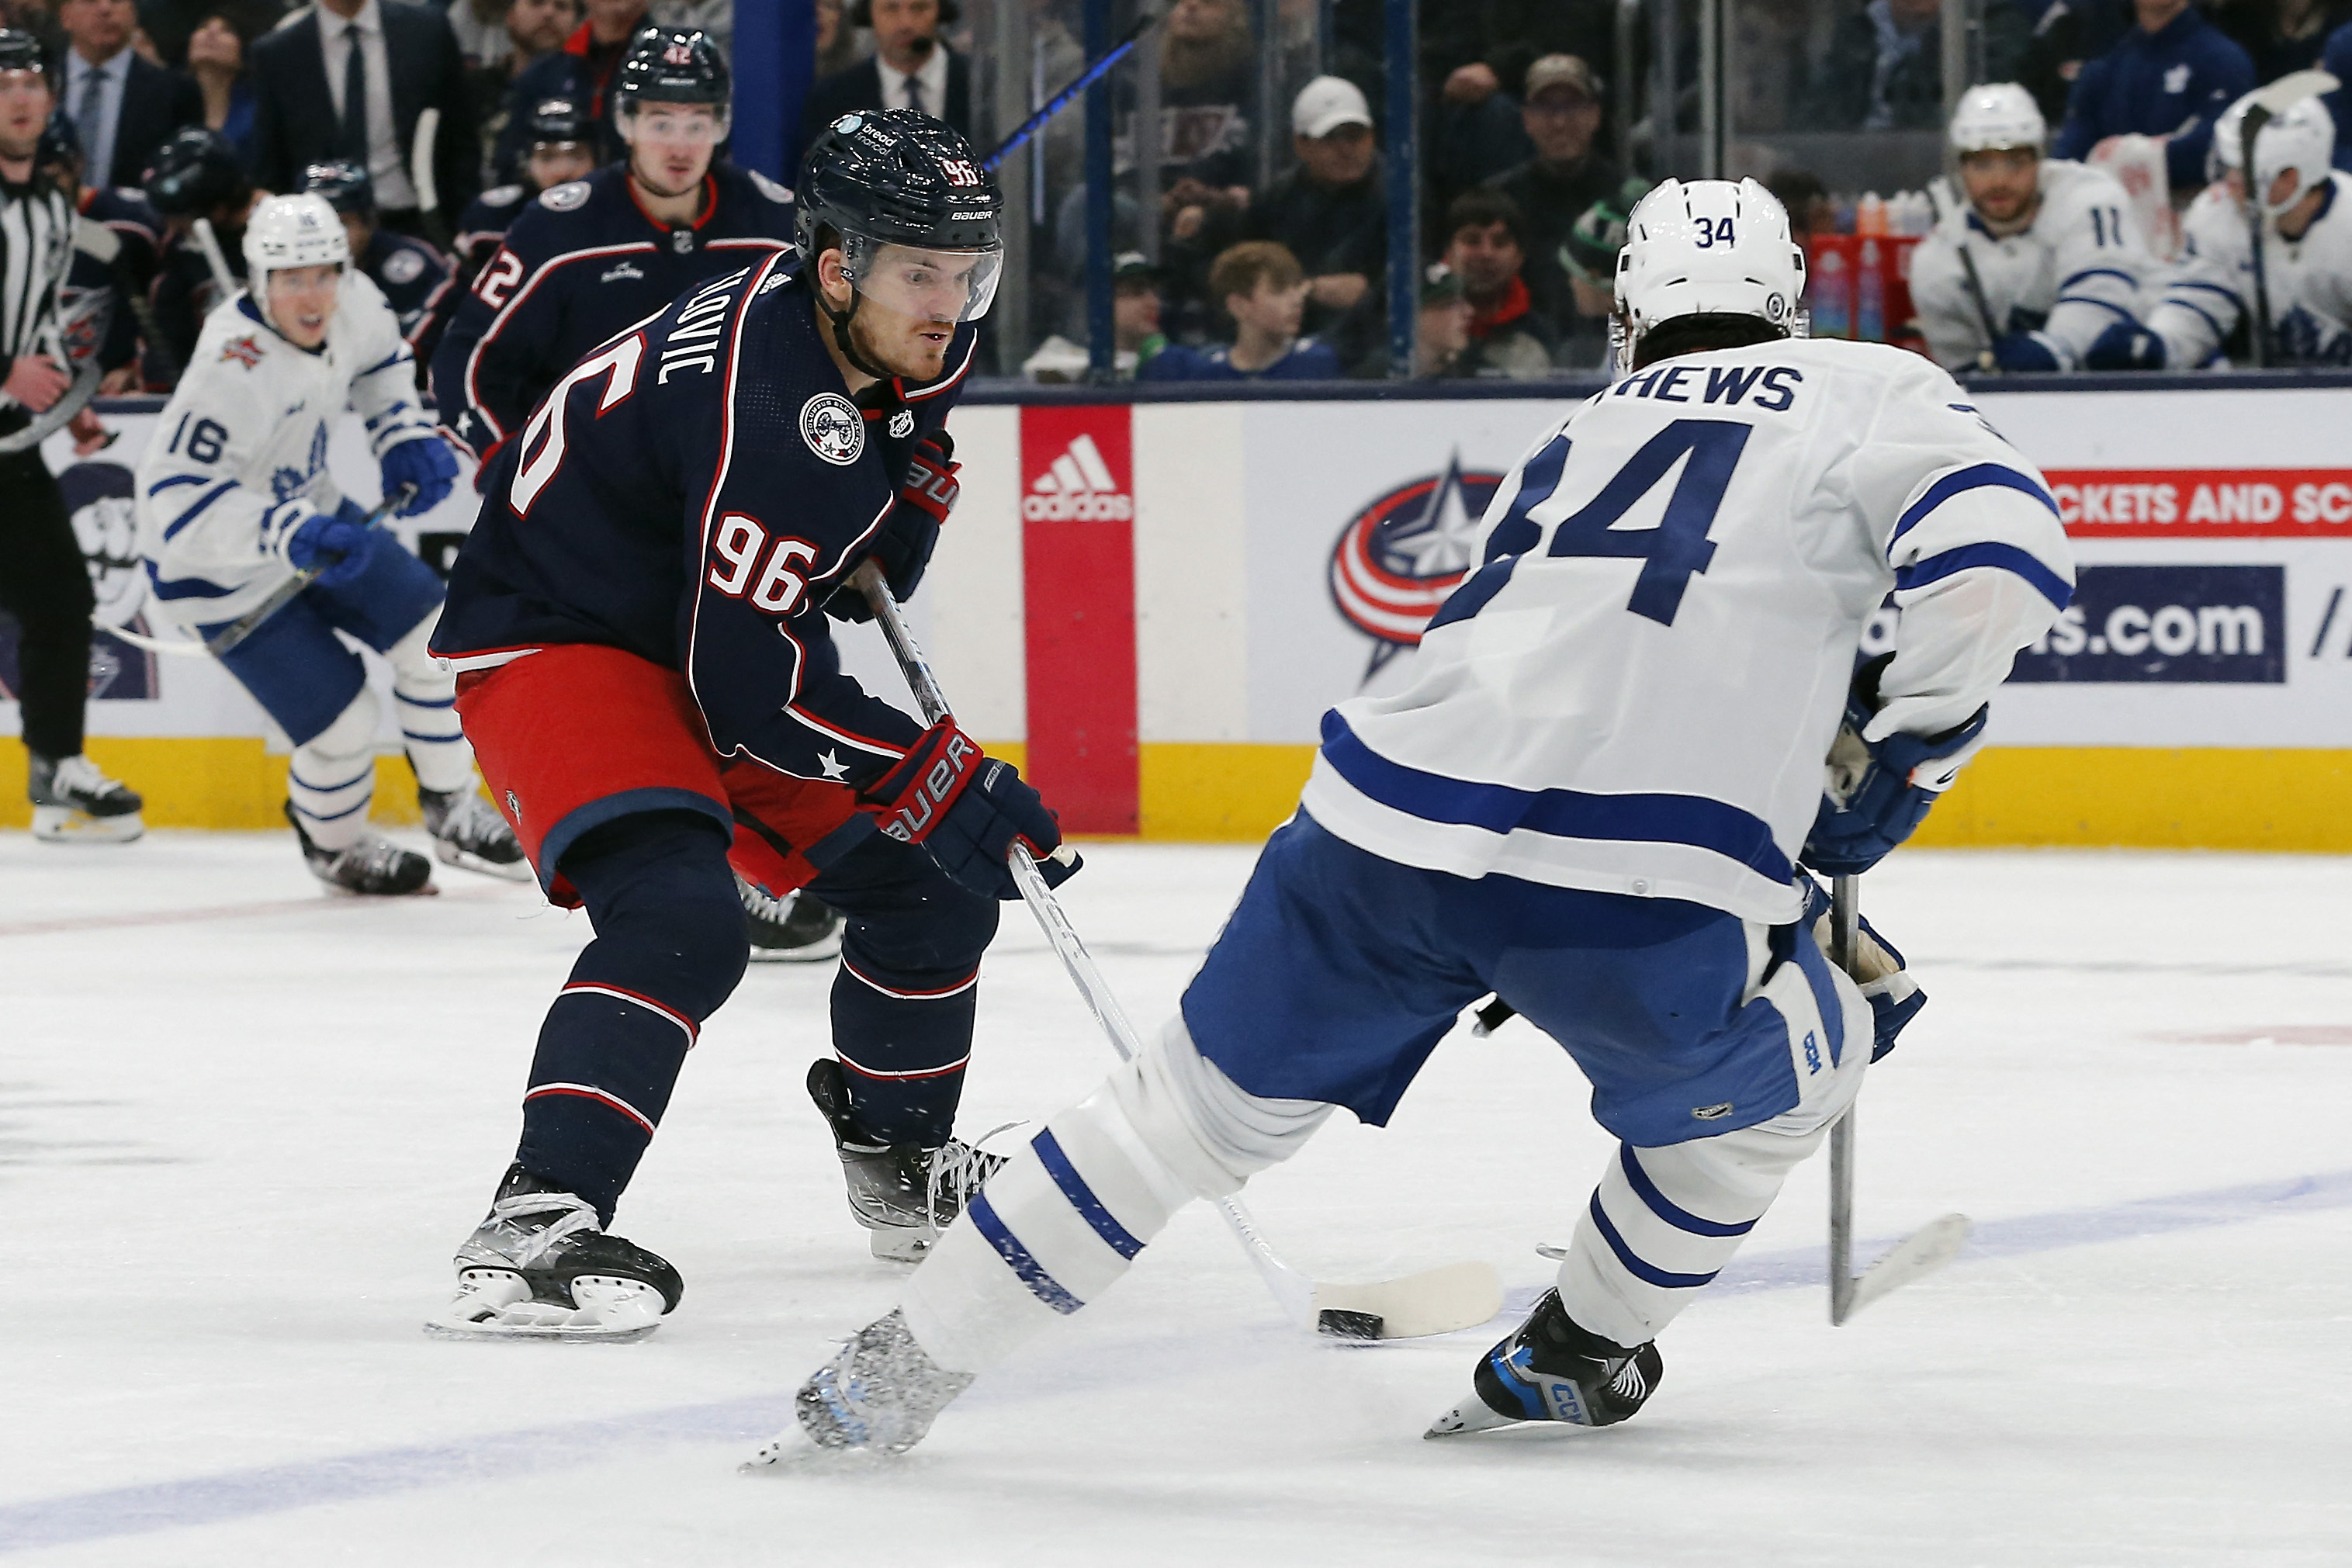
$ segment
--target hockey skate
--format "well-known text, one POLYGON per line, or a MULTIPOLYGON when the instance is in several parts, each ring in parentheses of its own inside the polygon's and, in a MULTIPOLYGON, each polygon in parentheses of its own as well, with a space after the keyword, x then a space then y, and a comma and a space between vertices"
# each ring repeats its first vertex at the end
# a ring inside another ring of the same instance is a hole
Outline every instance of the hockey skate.
POLYGON ((132 841, 143 835, 142 798, 116 779, 105 776, 85 754, 53 759, 36 754, 29 755, 28 792, 32 806, 32 833, 42 841, 73 843, 114 843, 132 841))
POLYGON ((1601 1427, 1627 1419, 1641 1407, 1662 1376, 1662 1359, 1652 1341, 1628 1350, 1581 1328, 1567 1315, 1556 1289, 1546 1291, 1525 1323, 1485 1355, 1474 1371, 1474 1396, 1440 1417, 1423 1436, 1434 1438, 1538 1420, 1601 1427))
MULTIPOLYGON (((920 1441, 942 1409, 973 1383, 973 1375, 941 1369, 917 1343, 897 1308, 847 1341, 835 1358, 804 1383, 795 1395, 796 1428, 822 1449, 863 1448, 902 1453, 920 1441)), ((788 1458, 797 1445, 790 1427, 760 1450, 753 1462, 772 1466, 788 1458)))
POLYGON ((954 1138, 939 1147, 875 1143, 858 1127, 851 1113, 842 1065, 834 1058, 822 1058, 812 1063, 807 1082, 810 1095, 831 1126, 844 1170, 850 1209, 857 1223, 868 1230, 872 1256, 889 1261, 919 1262, 943 1229, 952 1224, 969 1198, 1006 1159, 954 1138))
POLYGON ((325 849, 312 842, 289 800, 285 809, 288 820, 297 833, 305 860, 312 873, 331 891, 363 896, 402 896, 431 892, 429 861, 372 833, 363 833, 353 844, 339 850, 325 849))
POLYGON ((445 793, 419 788, 418 799, 435 857, 446 864, 508 880, 530 881, 533 874, 512 829, 486 798, 471 788, 445 793))
POLYGON ((819 962, 835 957, 840 953, 844 916, 804 891, 773 896, 738 874, 736 881, 745 916, 752 962, 819 962))
POLYGON ((456 1298, 424 1324, 429 1333, 451 1338, 626 1342, 650 1334, 682 1297, 682 1279, 667 1261, 625 1239, 604 1233, 592 1205, 529 1175, 519 1165, 509 1170, 485 1220, 455 1255, 459 1287, 456 1298))

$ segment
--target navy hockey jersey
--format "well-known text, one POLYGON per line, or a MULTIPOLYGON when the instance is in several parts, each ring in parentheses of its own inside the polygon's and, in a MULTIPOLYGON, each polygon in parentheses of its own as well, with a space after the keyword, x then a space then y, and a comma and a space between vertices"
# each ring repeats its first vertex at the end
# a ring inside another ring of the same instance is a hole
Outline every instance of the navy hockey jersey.
POLYGON ((452 278, 449 265, 433 247, 418 240, 378 227, 357 259, 357 267, 373 282, 395 313, 403 338, 421 362, 429 355, 430 346, 423 341, 428 324, 452 278))
POLYGON ((154 279, 163 225, 158 215, 135 193, 125 190, 84 190, 78 204, 80 224, 104 229, 111 240, 79 235, 68 274, 58 294, 58 315, 69 355, 78 362, 94 353, 101 370, 110 371, 131 362, 137 351, 138 330, 135 317, 124 299, 134 289, 142 297, 154 279), (98 254, 111 249, 110 258, 98 254))
POLYGON ((460 279, 469 282, 502 242, 509 226, 526 207, 528 198, 535 193, 529 184, 518 183, 498 186, 484 193, 470 203, 459 218, 453 247, 460 279))
POLYGON ((950 342, 941 379, 915 387, 886 382, 854 402, 822 341, 795 252, 745 259, 577 363, 495 458, 484 481, 485 507, 457 559, 431 650, 457 670, 492 667, 552 644, 614 646, 683 673, 720 756, 743 756, 796 778, 868 785, 901 758, 920 726, 845 675, 822 604, 865 554, 898 496, 916 442, 941 426, 971 363, 976 332, 966 324, 950 342))
MULTIPOLYGON (((220 293, 201 245, 193 235, 172 234, 165 239, 152 295, 152 313, 170 364, 150 363, 147 375, 152 382, 168 386, 176 379, 177 370, 189 364, 205 319, 227 298, 220 293)), ((215 235, 233 280, 241 287, 245 278, 241 228, 220 231, 215 235)))
POLYGON ((432 360, 431 385, 445 423, 457 438, 487 462, 562 375, 606 339, 658 313, 683 292, 790 246, 794 215, 788 191, 761 176, 723 162, 707 176, 704 215, 691 226, 671 227, 650 219, 634 197, 625 163, 602 168, 588 178, 547 189, 521 213, 457 309, 432 360))

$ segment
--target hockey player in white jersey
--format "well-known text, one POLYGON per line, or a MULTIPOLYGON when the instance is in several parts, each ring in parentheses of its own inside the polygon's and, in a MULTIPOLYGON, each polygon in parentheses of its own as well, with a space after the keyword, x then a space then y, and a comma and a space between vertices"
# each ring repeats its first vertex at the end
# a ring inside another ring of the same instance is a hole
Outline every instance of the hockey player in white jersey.
MULTIPOLYGON (((2073 593, 2067 541, 2042 479, 1926 360, 1888 346, 1792 340, 1804 266, 1780 204, 1753 182, 1666 182, 1635 207, 1616 286, 1632 371, 1546 434, 1496 490, 1472 572, 1432 621, 1400 693, 1352 698, 1332 712, 1297 814, 1271 838, 1232 916, 1158 1041, 1012 1155, 908 1280, 895 1310, 857 1334, 798 1392, 795 1429, 822 1447, 908 1448, 951 1398, 1031 1334, 1099 1297, 1185 1202, 1234 1193, 1252 1174, 1292 1155, 1338 1105, 1381 1124, 1461 1011, 1491 989, 1563 1045, 1592 1083, 1591 1113, 1622 1142, 1585 1208, 1554 1291, 1473 1372, 1474 1393, 1431 1436, 1543 1419, 1603 1427, 1634 1414, 1660 1379, 1655 1337, 1714 1276, 1859 1089, 1865 1065, 1908 1014, 1892 987, 1873 998, 1823 960, 1800 860, 1831 874, 1861 872, 1908 835, 1979 741, 1990 693, 2073 593), (1826 798, 1824 765, 1843 716, 1869 760, 1839 800, 1826 798), (1854 672, 1863 628, 1890 592, 1902 613, 1894 654, 1854 672)), ((779 1459, 804 1440, 789 1429, 762 1456, 779 1459)))
POLYGON ((337 638, 339 631, 383 654, 392 665, 398 717, 437 858, 497 875, 528 876, 519 844, 477 787, 473 758, 453 707, 454 679, 426 653, 444 593, 438 578, 337 489, 326 465, 331 427, 349 405, 364 420, 387 497, 410 491, 403 513, 421 512, 446 497, 458 473, 455 459, 415 396, 413 357, 381 292, 352 269, 344 225, 321 196, 271 197, 253 214, 243 236, 249 289, 214 309, 137 471, 142 546, 158 609, 184 628, 208 639, 258 608, 301 570, 317 570, 315 580, 223 655, 223 663, 294 742, 287 811, 310 870, 332 889, 361 894, 410 894, 429 886, 430 862, 366 831, 380 712, 360 657, 337 638))
POLYGON ((2087 350, 2111 326, 2135 324, 2153 265, 2136 226, 2126 220, 2126 195, 2112 175, 2078 162, 2043 157, 2047 129, 2032 96, 2014 83, 1969 88, 1954 114, 1947 132, 1952 173, 1935 183, 1940 220, 1912 253, 1910 287, 1920 329, 1936 361, 1954 371, 2058 371, 2081 369, 2087 350))
MULTIPOLYGON (((2264 364, 2352 365, 2352 177, 2331 168, 2336 126, 2323 100, 2302 99, 2265 123, 2254 138, 2254 185, 2263 207, 2260 289, 2273 323, 2264 364)), ((2257 316, 2257 262, 2246 206, 2241 135, 2252 94, 2233 104, 2217 122, 2214 144, 2218 176, 2192 203, 2183 219, 2183 256, 2140 329, 2112 328, 2085 359, 2091 369, 2198 369, 2224 363, 2233 343, 2242 353, 2257 316)))

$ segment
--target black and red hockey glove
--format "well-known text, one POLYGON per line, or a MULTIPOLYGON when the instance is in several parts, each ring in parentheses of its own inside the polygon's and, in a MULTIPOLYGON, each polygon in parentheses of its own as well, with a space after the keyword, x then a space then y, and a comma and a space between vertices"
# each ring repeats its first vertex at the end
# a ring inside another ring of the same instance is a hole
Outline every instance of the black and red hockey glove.
MULTIPOLYGON (((904 604, 917 590, 935 548, 939 532, 956 502, 960 489, 951 438, 943 428, 917 443, 897 501, 866 551, 866 558, 878 561, 894 599, 904 604)), ((826 601, 827 613, 851 622, 871 620, 872 612, 862 593, 845 584, 826 601)))
POLYGON ((1062 844, 1059 825, 1040 797, 1010 763, 990 758, 948 718, 929 727, 896 768, 859 794, 860 808, 874 816, 882 831, 901 841, 922 845, 948 875, 975 894, 1006 902, 1021 896, 1006 862, 1015 840, 1028 847, 1048 885, 1055 887, 1080 868, 1078 860, 1066 864, 1048 857, 1062 844))

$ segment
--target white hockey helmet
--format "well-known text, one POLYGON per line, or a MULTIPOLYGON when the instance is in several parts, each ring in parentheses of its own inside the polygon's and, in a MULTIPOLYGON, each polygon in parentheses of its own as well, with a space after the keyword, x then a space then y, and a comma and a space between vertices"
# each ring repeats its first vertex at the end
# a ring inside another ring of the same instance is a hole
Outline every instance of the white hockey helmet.
POLYGON ((1752 178, 1737 182, 1665 180, 1642 197, 1627 218, 1627 241, 1618 255, 1615 291, 1623 338, 1617 361, 1627 366, 1642 337, 1667 320, 1696 315, 1746 316, 1763 320, 1785 336, 1802 336, 1805 323, 1800 305, 1807 274, 1803 249, 1793 241, 1786 211, 1776 198, 1752 178))
POLYGON ((2287 211, 2329 178, 2336 133, 2332 116, 2318 97, 2303 98, 2261 127, 2254 140, 2252 190, 2267 214, 2275 216, 2287 211), (2272 191, 2281 175, 2291 171, 2298 177, 2284 200, 2272 201, 2272 191))
POLYGON ((1972 86, 1963 94, 1948 127, 1948 143, 1956 157, 1980 151, 2030 148, 2039 153, 2047 147, 2047 126, 2032 96, 2022 87, 2012 82, 1972 86))
POLYGON ((275 271, 324 265, 349 267, 352 257, 348 235, 341 218, 324 197, 315 193, 273 196, 261 203, 247 219, 243 244, 249 292, 257 302, 267 304, 268 275, 275 271))

